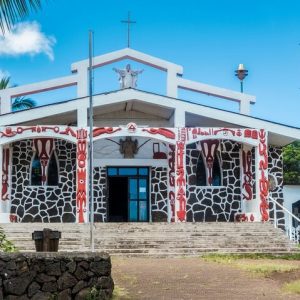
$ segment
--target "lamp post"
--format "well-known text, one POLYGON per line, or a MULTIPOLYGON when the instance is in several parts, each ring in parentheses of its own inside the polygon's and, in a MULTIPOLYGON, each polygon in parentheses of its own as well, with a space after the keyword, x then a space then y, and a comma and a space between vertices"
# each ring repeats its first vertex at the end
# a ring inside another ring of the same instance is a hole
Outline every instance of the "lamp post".
POLYGON ((244 80, 247 75, 248 77, 248 70, 246 69, 245 68, 243 64, 239 64, 238 68, 239 69, 235 70, 235 76, 237 76, 240 81, 240 88, 242 94, 243 92, 243 80, 244 80))

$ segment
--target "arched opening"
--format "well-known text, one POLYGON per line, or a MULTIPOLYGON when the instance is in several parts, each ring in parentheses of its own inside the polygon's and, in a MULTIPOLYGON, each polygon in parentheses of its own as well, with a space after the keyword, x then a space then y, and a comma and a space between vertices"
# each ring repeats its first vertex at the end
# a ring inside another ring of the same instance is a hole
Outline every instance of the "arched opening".
POLYGON ((56 157, 54 150, 50 158, 48 166, 47 178, 48 180, 48 186, 57 186, 59 182, 58 165, 56 157))
POLYGON ((34 186, 41 186, 42 184, 42 172, 41 163, 37 153, 35 153, 31 166, 31 185, 34 186))

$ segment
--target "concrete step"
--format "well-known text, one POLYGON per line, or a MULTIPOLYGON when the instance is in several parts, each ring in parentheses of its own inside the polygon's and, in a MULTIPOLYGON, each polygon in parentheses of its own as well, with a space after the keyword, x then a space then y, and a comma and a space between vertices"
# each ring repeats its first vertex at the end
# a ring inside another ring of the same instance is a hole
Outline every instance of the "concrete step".
MULTIPOLYGON (((274 228, 273 224, 267 223, 174 223, 170 224, 166 223, 96 223, 94 227, 95 245, 96 251, 107 251, 113 255, 136 256, 195 256, 210 252, 239 253, 251 252, 268 253, 288 253, 298 251, 296 245, 290 242, 284 234, 282 230, 274 228)), ((31 239, 31 233, 36 230, 41 230, 45 228, 62 231, 59 250, 62 251, 90 251, 90 244, 89 240, 90 228, 89 224, 82 224, 40 223, 16 223, 14 224, 5 224, 1 225, 7 236, 17 247, 21 251, 35 251, 34 243, 31 239)))

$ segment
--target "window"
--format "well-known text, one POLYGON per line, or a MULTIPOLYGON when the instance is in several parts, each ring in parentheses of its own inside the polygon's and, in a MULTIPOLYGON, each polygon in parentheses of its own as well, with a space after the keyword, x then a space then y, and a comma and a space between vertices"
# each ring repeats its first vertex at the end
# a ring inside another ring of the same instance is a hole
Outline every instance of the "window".
POLYGON ((222 186, 222 177, 221 162, 220 151, 216 150, 212 160, 212 156, 208 159, 203 152, 204 151, 200 151, 199 157, 197 162, 196 173, 196 185, 199 186, 222 186))
POLYGON ((221 186, 221 174, 220 159, 218 153, 218 151, 215 155, 214 160, 212 174, 213 179, 212 182, 212 186, 221 186))
POLYGON ((48 182, 48 186, 57 186, 58 184, 58 167, 56 157, 54 152, 53 152, 50 158, 48 165, 48 172, 47 176, 48 182))
POLYGON ((206 169, 205 164, 203 158, 202 152, 200 152, 197 164, 196 175, 196 182, 197 186, 205 186, 207 185, 206 180, 207 175, 206 174, 206 169))
POLYGON ((37 154, 38 153, 36 153, 32 162, 31 169, 31 185, 40 186, 42 185, 42 172, 41 163, 39 158, 37 154))
POLYGON ((34 154, 31 166, 31 185, 34 186, 41 186, 45 185, 50 186, 57 186, 59 182, 59 176, 57 159, 54 151, 53 151, 48 161, 47 168, 46 167, 47 172, 45 177, 43 178, 42 173, 43 175, 43 169, 46 166, 42 166, 41 161, 38 155, 38 153, 34 153, 34 154))

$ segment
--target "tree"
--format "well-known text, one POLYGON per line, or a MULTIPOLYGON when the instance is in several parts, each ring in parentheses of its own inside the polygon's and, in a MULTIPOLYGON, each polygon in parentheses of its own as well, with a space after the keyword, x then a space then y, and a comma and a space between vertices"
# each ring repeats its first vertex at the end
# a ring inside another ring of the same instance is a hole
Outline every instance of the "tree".
POLYGON ((13 25, 19 21, 27 16, 28 16, 31 11, 37 11, 42 8, 41 7, 41 0, 0 0, 0 28, 3 34, 8 30, 9 31, 13 25))
MULTIPOLYGON (((13 102, 12 105, 12 110, 14 111, 32 108, 32 107, 36 106, 36 102, 33 99, 27 98, 23 96, 24 97, 16 97, 13 102)), ((10 79, 10 77, 3 77, 0 81, 0 90, 3 89, 5 89, 9 87, 10 79)))
POLYGON ((284 180, 284 184, 296 185, 300 185, 300 141, 297 141, 283 148, 283 168, 284 180))

